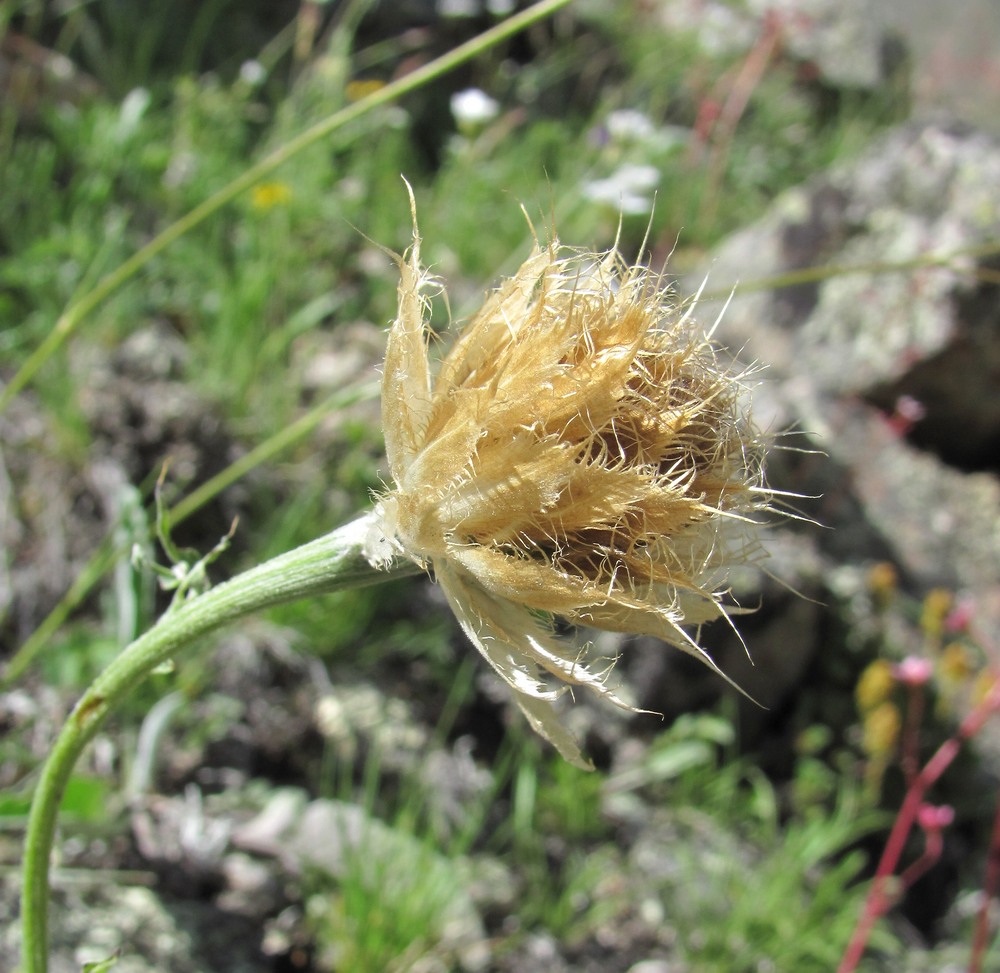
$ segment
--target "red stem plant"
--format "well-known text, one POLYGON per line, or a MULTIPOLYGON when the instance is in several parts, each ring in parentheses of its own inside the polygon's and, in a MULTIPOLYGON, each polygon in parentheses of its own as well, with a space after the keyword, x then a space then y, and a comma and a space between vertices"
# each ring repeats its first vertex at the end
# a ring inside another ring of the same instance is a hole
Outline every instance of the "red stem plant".
MULTIPOLYGON (((1000 709, 1000 674, 996 674, 993 683, 983 698, 964 719, 956 732, 943 743, 924 766, 908 778, 906 794, 895 819, 858 921, 836 973, 851 973, 856 970, 865 950, 873 927, 897 899, 900 893, 928 869, 940 855, 942 828, 950 822, 950 810, 925 803, 925 795, 955 759, 964 744, 978 734, 988 719, 1000 709), (904 847, 915 823, 923 828, 926 838, 925 852, 892 883, 904 847)), ((981 907, 978 915, 968 973, 981 973, 989 932, 988 907, 1000 884, 1000 805, 999 803, 990 841, 981 907)), ((914 682, 908 682, 912 698, 920 689, 914 682)), ((905 745, 905 753, 916 752, 905 745)))
POLYGON ((736 127, 744 113, 754 92, 781 49, 783 37, 783 22, 780 15, 772 11, 763 16, 760 33, 735 76, 724 99, 714 94, 704 98, 700 106, 694 128, 696 140, 694 144, 710 145, 707 166, 707 175, 698 217, 698 225, 704 227, 713 221, 720 196, 719 191, 736 127))
POLYGON ((981 900, 976 919, 972 952, 969 969, 970 973, 981 973, 989 936, 989 905, 1000 889, 1000 801, 998 801, 995 814, 988 853, 981 900))

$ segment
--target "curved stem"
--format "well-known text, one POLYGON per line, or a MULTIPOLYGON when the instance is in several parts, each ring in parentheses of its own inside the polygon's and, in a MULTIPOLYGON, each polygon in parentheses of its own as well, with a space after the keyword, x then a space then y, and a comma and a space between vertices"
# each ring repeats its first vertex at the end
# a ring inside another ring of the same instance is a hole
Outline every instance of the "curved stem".
MULTIPOLYGON (((151 630, 127 647, 90 686, 71 713, 47 759, 32 804, 24 850, 22 904, 22 952, 24 973, 46 973, 48 956, 47 907, 49 892, 49 861, 60 803, 75 763, 111 711, 156 667, 199 638, 231 621, 261 609, 315 595, 370 584, 387 578, 387 574, 372 567, 363 555, 363 545, 373 517, 369 513, 312 542, 254 568, 168 612, 151 630)), ((415 565, 402 563, 392 569, 393 576, 419 572, 415 565)))
MULTIPOLYGON (((169 521, 173 529, 223 490, 255 468, 306 436, 323 420, 337 410, 366 399, 377 397, 380 385, 376 382, 366 382, 339 390, 243 455, 213 477, 201 484, 169 510, 169 521)), ((101 543, 60 601, 0 668, 0 692, 13 685, 46 647, 53 635, 119 559, 128 553, 122 546, 116 546, 109 533, 101 543)))

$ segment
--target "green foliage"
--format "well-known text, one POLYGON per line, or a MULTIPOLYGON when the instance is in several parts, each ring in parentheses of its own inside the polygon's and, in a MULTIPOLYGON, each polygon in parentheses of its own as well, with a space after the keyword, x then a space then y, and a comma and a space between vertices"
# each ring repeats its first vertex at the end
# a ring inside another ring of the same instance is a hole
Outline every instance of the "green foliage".
POLYGON ((120 951, 116 951, 113 955, 97 961, 86 962, 81 966, 82 973, 109 973, 117 964, 117 962, 120 957, 120 951))
MULTIPOLYGON (((882 820, 860 813, 856 803, 847 793, 832 813, 785 821, 779 829, 776 821, 750 821, 758 839, 750 844, 734 843, 729 816, 751 808, 736 793, 722 821, 692 806, 677 817, 673 849, 677 877, 663 888, 665 909, 676 929, 684 956, 701 970, 755 971, 765 967, 821 972, 836 968, 863 902, 864 886, 858 883, 866 856, 848 849, 882 820)), ((877 944, 883 949, 893 944, 887 933, 877 944)))
POLYGON ((588 844, 609 836, 609 826, 602 809, 602 795, 604 782, 600 775, 583 771, 562 760, 550 759, 543 765, 535 795, 537 828, 542 833, 558 835, 570 844, 588 844))
MULTIPOLYGON (((106 823, 109 817, 109 809, 116 796, 112 785, 108 780, 94 776, 78 775, 70 777, 60 809, 68 824, 75 826, 106 823)), ((10 792, 0 792, 0 830, 6 820, 23 821, 27 817, 31 801, 30 795, 10 792)))
MULTIPOLYGON (((457 818, 443 823, 435 806, 432 782, 425 780, 422 766, 398 779, 382 765, 393 748, 391 740, 400 718, 390 699, 380 719, 368 719, 368 725, 344 728, 355 736, 349 748, 341 748, 334 771, 336 800, 314 803, 313 812, 329 821, 327 845, 336 849, 331 855, 316 856, 325 866, 309 859, 306 887, 307 922, 316 944, 319 970, 351 969, 367 973, 409 969, 413 961, 435 958, 449 968, 463 947, 481 936, 478 916, 468 892, 469 877, 478 871, 466 854, 479 835, 496 794, 491 786, 477 792, 456 809, 457 818), (352 755, 360 756, 360 767, 349 765, 352 755)), ((468 702, 472 690, 471 667, 465 665, 455 676, 451 693, 441 706, 438 725, 427 747, 444 746, 457 711, 468 702)))
POLYGON ((113 792, 108 781, 98 777, 74 775, 68 783, 61 807, 61 813, 84 822, 101 822, 107 820, 109 809, 109 802, 112 798, 113 792))
POLYGON ((121 650, 121 645, 116 638, 95 632, 91 624, 78 624, 64 628, 55 644, 43 657, 41 664, 43 677, 49 685, 71 687, 75 690, 86 685, 104 669, 121 650))
MULTIPOLYGON (((642 786, 651 787, 668 778, 667 805, 657 816, 663 847, 663 881, 654 881, 664 910, 676 934, 681 955, 696 969, 721 972, 793 969, 821 973, 837 967, 863 902, 865 887, 860 881, 867 857, 855 849, 859 841, 886 824, 885 817, 866 808, 854 784, 841 779, 833 806, 810 805, 804 812, 781 816, 779 798, 771 783, 747 760, 721 761, 700 743, 727 744, 725 723, 713 717, 683 718, 651 747, 642 765, 648 768, 642 786)), ((899 948, 892 936, 884 932, 876 945, 887 952, 899 948)), ((609 782, 618 789, 638 783, 631 774, 609 782)))
POLYGON ((650 787, 669 782, 673 788, 697 787, 699 781, 704 781, 709 788, 717 770, 719 749, 731 747, 735 739, 732 724, 722 716, 707 714, 685 714, 678 718, 669 729, 658 735, 636 764, 615 774, 608 783, 615 793, 650 787))
MULTIPOLYGON (((149 321, 167 322, 191 351, 184 379, 196 400, 217 404, 234 441, 249 448, 286 427, 325 390, 303 389, 299 357, 317 347, 347 348, 352 323, 382 326, 395 314, 395 269, 379 245, 402 253, 412 234, 401 172, 415 184, 427 262, 448 281, 454 307, 436 308, 435 327, 468 313, 495 279, 523 259, 532 240, 520 203, 543 240, 553 224, 567 243, 601 247, 619 232, 618 212, 587 199, 587 183, 611 177, 623 162, 655 166, 660 175, 650 237, 655 247, 704 248, 758 215, 777 193, 860 146, 897 111, 892 95, 846 98, 824 112, 787 65, 766 70, 732 133, 699 149, 691 142, 702 100, 722 94, 741 58, 707 53, 683 34, 636 30, 632 4, 581 4, 582 28, 554 34, 526 64, 497 52, 470 69, 469 82, 488 88, 501 105, 498 118, 473 135, 454 133, 443 84, 376 111, 288 162, 266 182, 175 242, 90 316, 73 341, 108 351, 149 321), (622 108, 642 111, 658 137, 617 144, 605 136, 609 113, 622 108)), ((580 772, 514 732, 491 767, 493 781, 456 822, 441 823, 427 807, 427 784, 370 766, 337 765, 338 797, 363 805, 370 827, 347 850, 339 873, 311 875, 304 891, 320 968, 391 972, 441 948, 456 900, 462 900, 480 855, 501 859, 519 891, 510 907, 523 930, 541 929, 577 945, 645 900, 662 910, 679 962, 707 971, 832 970, 860 907, 864 861, 855 845, 881 823, 859 801, 827 738, 802 742, 787 797, 734 750, 733 726, 715 714, 682 718, 645 748, 635 763, 605 776, 580 772), (617 829, 636 810, 653 817, 669 869, 641 874, 617 829)), ((104 89, 75 103, 55 100, 0 143, 0 350, 5 367, 22 364, 68 305, 155 235, 267 153, 348 100, 347 81, 357 76, 390 77, 411 53, 412 38, 390 38, 374 50, 356 49, 351 33, 364 3, 357 3, 306 63, 288 64, 291 33, 227 0, 213 0, 180 17, 172 4, 98 0, 58 6, 18 24, 98 77, 104 89), (241 62, 259 58, 265 78, 256 83, 238 75, 241 62)), ((456 627, 410 580, 274 609, 270 619, 297 632, 297 645, 363 678, 423 679, 412 695, 446 701, 437 746, 473 692, 469 667, 456 671, 456 627)), ((324 533, 363 504, 385 474, 379 432, 370 412, 333 418, 334 429, 290 452, 239 499, 252 514, 237 534, 255 560, 324 533)), ((37 674, 47 685, 74 690, 92 679, 150 619, 149 578, 122 561, 101 602, 103 617, 86 616, 61 631, 37 674)), ((52 442, 77 466, 86 466, 91 438, 77 400, 87 380, 68 349, 37 377, 36 396, 56 427, 52 442)), ((103 820, 119 783, 79 776, 72 781, 63 808, 77 823, 103 820)), ((136 724, 157 692, 201 686, 207 670, 196 666, 161 677, 126 716, 136 724)), ((236 702, 208 699, 214 719, 187 733, 192 748, 237 722, 236 702)), ((637 249, 650 223, 646 212, 622 218, 623 247, 637 249)), ((121 549, 149 541, 140 507, 118 532, 121 549)), ((0 754, 27 768, 34 755, 5 738, 0 754)), ((27 805, 18 795, 0 797, 0 817, 18 818, 27 805)))
POLYGON ((269 38, 260 31, 270 26, 255 5, 230 0, 182 1, 136 5, 123 0, 90 0, 86 3, 47 4, 28 1, 11 5, 24 11, 16 24, 30 35, 39 36, 114 95, 120 96, 137 86, 157 82, 178 71, 189 72, 222 67, 234 71, 240 63, 234 60, 234 41, 241 45, 261 43, 269 38))
POLYGON ((403 970, 416 959, 437 953, 456 899, 461 895, 459 875, 453 864, 401 830, 384 828, 371 821, 368 834, 345 852, 343 868, 332 892, 314 892, 307 905, 319 952, 319 968, 332 970, 347 969, 361 973, 383 973, 388 970, 403 970))

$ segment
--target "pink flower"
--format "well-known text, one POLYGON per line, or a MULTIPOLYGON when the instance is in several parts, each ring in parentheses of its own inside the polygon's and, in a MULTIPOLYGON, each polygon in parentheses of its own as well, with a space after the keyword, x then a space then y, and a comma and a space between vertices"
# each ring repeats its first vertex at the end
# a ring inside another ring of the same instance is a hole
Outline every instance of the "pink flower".
POLYGON ((929 682, 933 672, 933 667, 931 661, 915 656, 907 656, 904 660, 894 667, 894 673, 897 679, 905 685, 914 686, 921 686, 929 682))
POLYGON ((956 633, 967 631, 972 621, 976 607, 971 600, 966 598, 959 601, 948 614, 944 621, 945 630, 956 633))
POLYGON ((920 827, 926 832, 940 831, 949 826, 953 823, 955 815, 954 809, 948 805, 942 805, 938 806, 924 803, 920 806, 917 816, 917 820, 920 827))

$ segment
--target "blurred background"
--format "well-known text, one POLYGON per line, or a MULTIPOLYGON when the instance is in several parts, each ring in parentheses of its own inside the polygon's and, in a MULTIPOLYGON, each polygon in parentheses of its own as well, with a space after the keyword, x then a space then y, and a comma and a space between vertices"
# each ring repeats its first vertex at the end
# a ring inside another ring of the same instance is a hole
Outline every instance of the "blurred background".
MULTIPOLYGON (((574 247, 621 250, 667 272, 682 299, 708 280, 698 315, 707 329, 736 288, 714 337, 743 364, 756 363, 755 415, 772 437, 771 485, 802 496, 765 536, 766 569, 734 578, 746 650, 727 627, 702 632, 703 644, 760 706, 734 694, 706 669, 652 639, 567 631, 596 641, 647 713, 627 717, 580 696, 566 710, 598 770, 574 770, 534 738, 427 578, 408 579, 273 610, 205 642, 144 684, 86 752, 67 793, 54 873, 52 971, 62 973, 122 951, 116 970, 543 973, 829 972, 843 953, 890 826, 914 772, 983 700, 1000 659, 1000 132, 1000 6, 986 0, 674 0, 577 1, 301 151, 107 291, 61 342, 50 343, 55 323, 167 227, 312 124, 363 100, 524 8, 514 0, 304 1, 0 0, 0 387, 33 370, 0 414, 0 913, 16 916, 22 831, 39 765, 80 692, 170 601, 151 565, 198 561, 239 521, 229 548, 207 567, 214 583, 328 531, 367 508, 386 478, 376 385, 398 274, 384 248, 401 253, 412 234, 403 174, 415 190, 426 262, 448 291, 433 303, 439 343, 531 249, 530 219, 574 247), (160 474, 176 550, 158 544, 153 495, 160 474)), ((873 936, 862 970, 966 970, 977 919, 991 905, 983 887, 1000 770, 1000 738, 988 722, 926 799, 955 813, 946 827, 916 827, 904 851, 897 903, 873 936)), ((17 969, 17 922, 0 929, 0 969, 17 969)))

